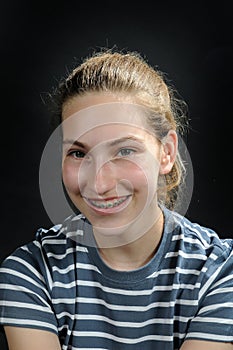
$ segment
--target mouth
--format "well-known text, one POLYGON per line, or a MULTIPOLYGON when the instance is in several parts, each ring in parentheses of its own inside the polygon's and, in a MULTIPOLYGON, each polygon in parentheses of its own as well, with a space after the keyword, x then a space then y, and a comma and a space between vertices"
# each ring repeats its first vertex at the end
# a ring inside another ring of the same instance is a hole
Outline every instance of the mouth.
POLYGON ((122 210, 128 205, 131 200, 132 195, 126 195, 128 196, 123 196, 115 198, 97 199, 92 199, 84 197, 83 197, 88 206, 95 210, 95 211, 103 213, 113 213, 118 212, 122 210))

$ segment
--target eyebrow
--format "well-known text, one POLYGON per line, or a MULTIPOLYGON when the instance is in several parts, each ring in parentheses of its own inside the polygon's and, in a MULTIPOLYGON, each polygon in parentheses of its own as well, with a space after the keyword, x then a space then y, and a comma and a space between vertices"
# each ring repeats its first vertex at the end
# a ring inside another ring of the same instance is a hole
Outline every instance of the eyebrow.
POLYGON ((80 142, 76 140, 75 140, 65 139, 67 140, 63 140, 63 145, 70 144, 70 145, 74 145, 84 148, 86 148, 85 144, 80 142))
POLYGON ((131 141, 130 140, 135 142, 144 143, 143 139, 135 136, 128 136, 124 137, 121 137, 123 138, 116 139, 110 142, 110 146, 114 146, 127 141, 131 141))
MULTIPOLYGON (((143 139, 135 136, 126 136, 118 139, 114 139, 114 140, 109 142, 109 146, 115 146, 119 144, 123 143, 127 141, 131 141, 138 142, 142 144, 144 143, 143 139)), ((63 145, 66 144, 76 145, 77 146, 83 148, 88 148, 88 146, 84 143, 80 142, 76 140, 73 140, 67 139, 63 141, 63 145)))

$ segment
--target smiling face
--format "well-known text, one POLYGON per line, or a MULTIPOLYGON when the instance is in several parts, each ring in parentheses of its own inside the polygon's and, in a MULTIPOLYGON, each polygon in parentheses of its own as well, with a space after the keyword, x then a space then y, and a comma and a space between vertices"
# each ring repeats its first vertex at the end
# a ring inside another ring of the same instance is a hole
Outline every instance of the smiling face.
MULTIPOLYGON (((83 96, 74 97, 64 106, 63 113, 63 180, 68 194, 75 206, 83 213, 93 226, 95 232, 100 232, 106 236, 121 236, 127 231, 127 239, 131 241, 151 229, 157 220, 159 211, 157 200, 157 182, 159 174, 165 173, 168 165, 164 160, 169 152, 165 152, 165 148, 153 135, 149 130, 144 113, 143 107, 136 104, 133 98, 123 99, 118 95, 99 93, 90 93, 83 96)), ((170 165, 169 170, 174 162, 169 155, 170 165)))

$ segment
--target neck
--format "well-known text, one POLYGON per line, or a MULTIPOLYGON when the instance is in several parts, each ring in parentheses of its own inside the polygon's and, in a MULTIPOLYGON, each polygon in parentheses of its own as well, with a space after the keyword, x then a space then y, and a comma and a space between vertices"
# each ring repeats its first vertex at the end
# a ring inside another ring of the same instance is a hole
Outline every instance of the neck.
POLYGON ((141 237, 137 239, 137 240, 122 246, 110 248, 99 248, 100 255, 106 264, 110 267, 116 270, 124 271, 128 271, 137 269, 143 266, 150 261, 156 252, 159 246, 162 237, 164 221, 162 210, 159 218, 151 229, 141 237))

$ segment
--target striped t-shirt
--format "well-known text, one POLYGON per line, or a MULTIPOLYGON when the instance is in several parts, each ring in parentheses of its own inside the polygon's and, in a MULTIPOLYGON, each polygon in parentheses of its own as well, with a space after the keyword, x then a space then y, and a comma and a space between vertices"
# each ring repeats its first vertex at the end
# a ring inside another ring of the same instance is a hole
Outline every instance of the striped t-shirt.
POLYGON ((74 238, 74 232, 79 236, 91 231, 91 225, 82 215, 72 216, 66 219, 62 225, 57 225, 48 230, 40 229, 37 233, 34 241, 18 249, 2 263, 0 271, 0 324, 34 328, 54 332, 59 336, 62 349, 79 349, 160 350, 178 350, 185 339, 194 339, 225 342, 233 342, 233 239, 221 239, 213 230, 201 226, 165 209, 164 211, 165 221, 163 237, 156 253, 149 263, 139 269, 128 272, 113 270, 102 261, 97 249, 77 242, 74 238))

